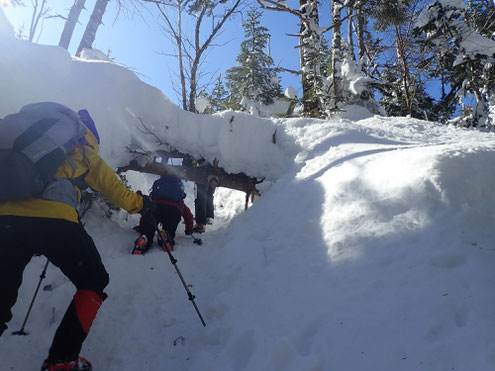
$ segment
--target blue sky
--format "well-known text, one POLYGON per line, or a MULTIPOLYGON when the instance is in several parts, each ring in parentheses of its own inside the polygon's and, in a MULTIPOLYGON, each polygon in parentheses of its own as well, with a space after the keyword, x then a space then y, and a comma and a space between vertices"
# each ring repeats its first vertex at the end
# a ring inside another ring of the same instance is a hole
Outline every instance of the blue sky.
MULTIPOLYGON (((109 49, 115 61, 128 67, 137 73, 143 81, 159 88, 174 102, 178 102, 171 80, 177 80, 175 74, 177 62, 175 58, 162 55, 161 53, 171 53, 174 49, 168 38, 160 29, 160 19, 144 11, 145 18, 123 14, 116 19, 117 10, 115 4, 111 1, 103 19, 103 24, 98 30, 93 47, 101 50, 106 53, 109 49)), ((299 27, 297 18, 289 14, 265 11, 260 24, 270 29, 271 39, 271 55, 277 65, 290 69, 299 70, 299 53, 296 47, 298 39, 285 35, 297 33, 299 27)), ((215 42, 221 46, 210 49, 203 68, 215 76, 236 64, 235 59, 240 51, 240 44, 245 37, 241 25, 241 16, 237 15, 225 24, 223 33, 215 42)), ((39 42, 40 44, 57 45, 65 22, 59 18, 45 20, 39 42)), ((16 30, 24 24, 27 35, 33 8, 28 6, 24 8, 3 7, 4 11, 16 30)), ((71 55, 75 53, 96 0, 86 0, 86 9, 81 13, 80 22, 76 27, 69 49, 71 55)), ((289 73, 280 74, 283 91, 289 86, 293 86, 300 93, 300 78, 289 73)), ((48 0, 52 12, 66 16, 69 10, 68 1, 58 0, 48 0)))

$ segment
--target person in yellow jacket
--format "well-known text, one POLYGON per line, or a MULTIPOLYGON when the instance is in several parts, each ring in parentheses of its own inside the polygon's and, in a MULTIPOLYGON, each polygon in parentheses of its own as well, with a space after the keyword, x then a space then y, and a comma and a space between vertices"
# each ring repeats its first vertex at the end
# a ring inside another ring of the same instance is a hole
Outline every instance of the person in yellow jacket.
POLYGON ((42 198, 34 198, 18 201, 0 202, 0 335, 4 332, 12 316, 11 309, 16 301, 24 270, 33 255, 44 255, 68 277, 76 287, 76 292, 55 334, 47 359, 43 362, 42 370, 91 370, 91 363, 78 355, 98 310, 106 296, 103 289, 109 284, 109 277, 93 240, 79 221, 75 203, 80 199, 82 183, 99 192, 116 206, 124 209, 132 214, 149 212, 153 207, 153 203, 148 197, 137 194, 128 189, 99 155, 97 137, 88 129, 85 136, 87 145, 78 145, 56 172, 56 181, 45 189, 42 198))

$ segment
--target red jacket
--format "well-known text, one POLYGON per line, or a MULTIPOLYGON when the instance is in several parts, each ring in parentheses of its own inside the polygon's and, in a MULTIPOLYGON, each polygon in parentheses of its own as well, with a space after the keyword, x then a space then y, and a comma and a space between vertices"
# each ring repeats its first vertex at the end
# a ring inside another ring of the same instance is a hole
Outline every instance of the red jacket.
POLYGON ((154 200, 154 203, 158 205, 160 204, 165 205, 173 206, 177 208, 180 212, 184 220, 185 224, 185 230, 187 230, 192 231, 194 222, 194 219, 192 214, 190 210, 183 200, 176 202, 168 200, 154 200))

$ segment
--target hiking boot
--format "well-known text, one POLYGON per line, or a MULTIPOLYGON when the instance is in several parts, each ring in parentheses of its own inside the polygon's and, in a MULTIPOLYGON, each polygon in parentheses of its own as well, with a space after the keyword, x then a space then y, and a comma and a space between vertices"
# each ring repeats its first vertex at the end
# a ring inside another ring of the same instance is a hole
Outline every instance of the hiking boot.
POLYGON ((80 357, 75 360, 67 362, 61 361, 53 361, 45 360, 42 365, 41 371, 92 371, 92 366, 90 362, 82 357, 80 357))
POLYGON ((214 219, 212 218, 207 218, 206 220, 206 224, 211 225, 213 224, 214 219))
POLYGON ((196 233, 204 233, 206 229, 205 228, 205 224, 196 224, 193 229, 193 232, 196 233))
POLYGON ((143 234, 136 239, 134 248, 132 252, 132 254, 142 255, 143 254, 147 251, 152 243, 152 240, 148 240, 147 236, 143 234))

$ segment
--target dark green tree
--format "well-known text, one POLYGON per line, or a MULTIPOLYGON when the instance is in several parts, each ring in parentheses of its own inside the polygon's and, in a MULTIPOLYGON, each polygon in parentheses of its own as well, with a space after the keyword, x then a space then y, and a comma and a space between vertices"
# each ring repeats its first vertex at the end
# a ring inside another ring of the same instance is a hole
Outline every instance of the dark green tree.
POLYGON ((268 29, 260 25, 260 18, 263 13, 252 7, 247 13, 247 20, 241 25, 244 29, 245 40, 241 44, 241 53, 235 60, 241 65, 230 68, 227 72, 226 79, 226 85, 229 90, 229 107, 235 109, 243 109, 241 102, 246 99, 262 105, 268 105, 272 103, 276 97, 281 96, 281 88, 277 74, 277 70, 272 59, 266 50, 269 37, 268 29))
POLYGON ((414 31, 414 26, 420 17, 425 4, 425 0, 371 0, 366 3, 368 12, 376 21, 374 25, 375 30, 383 35, 386 40, 382 45, 386 45, 380 58, 380 83, 379 90, 382 97, 380 103, 389 115, 409 115, 416 118, 435 120, 437 116, 434 111, 434 99, 428 95, 426 87, 431 78, 432 65, 434 56, 432 52, 424 48, 421 43, 424 36, 414 31))
POLYGON ((218 75, 217 82, 212 90, 211 94, 208 97, 210 105, 205 113, 211 113, 220 111, 228 109, 227 104, 228 92, 225 87, 222 80, 221 75, 218 75))
POLYGON ((467 20, 475 30, 484 36, 493 39, 493 35, 495 34, 495 5, 492 0, 470 0, 467 4, 467 20))
POLYGON ((481 1, 474 1, 471 5, 476 3, 477 7, 467 7, 461 4, 441 2, 437 0, 429 5, 417 27, 426 35, 424 47, 433 50, 439 67, 436 72, 451 88, 451 92, 442 99, 448 104, 457 97, 474 97, 475 103, 463 107, 465 116, 464 124, 468 126, 492 126, 493 124, 489 118, 491 101, 495 95, 494 83, 495 79, 495 42, 489 37, 484 36, 481 34, 492 35, 488 30, 494 27, 491 20, 493 16, 493 4, 481 1))

